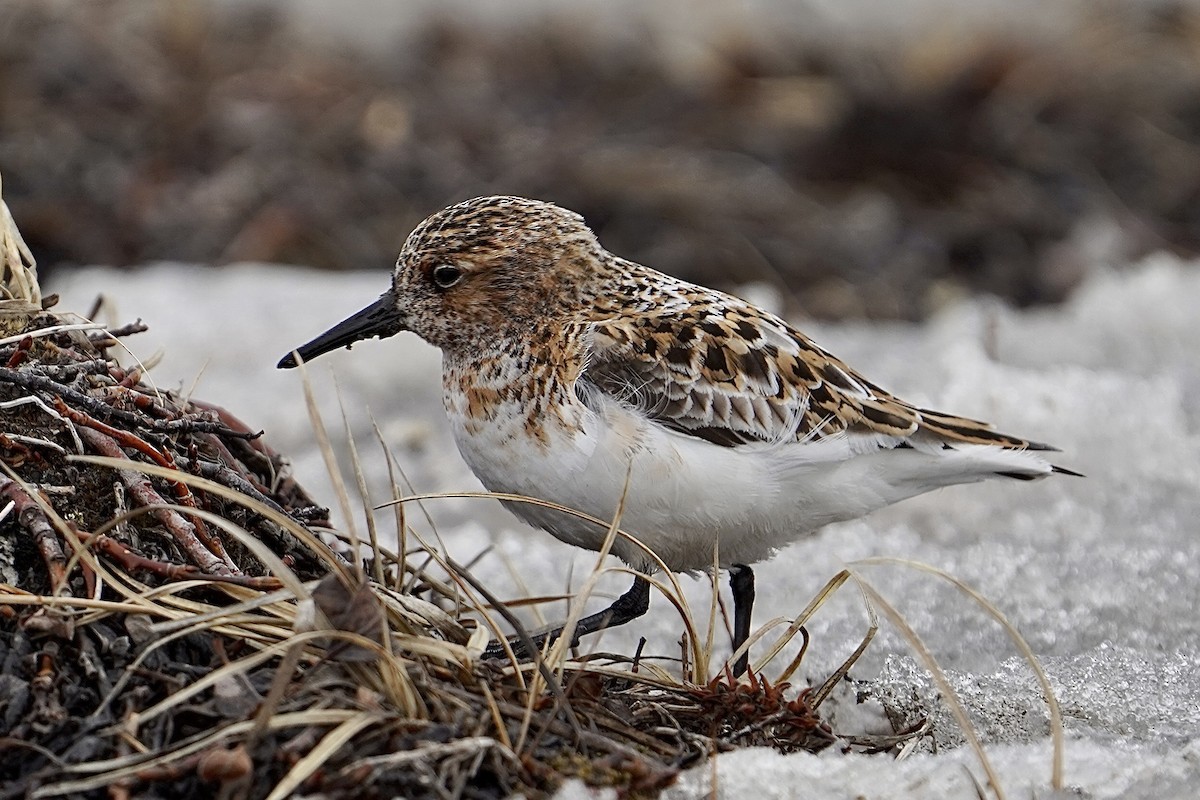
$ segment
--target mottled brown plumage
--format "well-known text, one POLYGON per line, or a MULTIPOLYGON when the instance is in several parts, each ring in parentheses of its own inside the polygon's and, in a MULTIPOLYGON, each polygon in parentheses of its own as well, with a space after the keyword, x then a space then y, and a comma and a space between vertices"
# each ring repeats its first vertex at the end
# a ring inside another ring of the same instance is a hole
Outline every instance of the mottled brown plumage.
POLYGON ((726 446, 818 440, 837 435, 870 434, 902 440, 914 436, 1016 449, 1049 449, 1044 445, 994 431, 988 423, 919 408, 876 386, 779 317, 730 295, 679 280, 605 252, 578 215, 549 204, 517 198, 478 198, 431 216, 412 233, 399 259, 395 295, 418 297, 431 282, 430 272, 440 264, 452 263, 465 270, 461 285, 439 298, 446 307, 426 316, 415 329, 445 351, 453 380, 468 399, 464 409, 470 419, 490 419, 497 404, 515 392, 555 398, 583 384, 635 406, 661 425, 726 446), (504 369, 490 360, 495 345, 513 361, 504 369))

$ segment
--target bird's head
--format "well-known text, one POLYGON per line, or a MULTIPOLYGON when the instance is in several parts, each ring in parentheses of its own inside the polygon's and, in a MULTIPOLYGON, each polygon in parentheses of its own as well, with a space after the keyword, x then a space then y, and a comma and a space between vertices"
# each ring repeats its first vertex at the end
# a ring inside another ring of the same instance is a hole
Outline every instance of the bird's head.
MULTIPOLYGON (((493 196, 473 199, 447 208, 427 218, 409 236, 398 257, 391 287, 376 301, 296 350, 305 361, 371 337, 387 338, 407 329, 454 357, 497 339, 521 335, 570 307, 585 291, 605 262, 606 253, 579 215, 549 203, 514 197, 493 196)), ((290 353, 279 362, 280 369, 297 366, 294 356, 290 353)))

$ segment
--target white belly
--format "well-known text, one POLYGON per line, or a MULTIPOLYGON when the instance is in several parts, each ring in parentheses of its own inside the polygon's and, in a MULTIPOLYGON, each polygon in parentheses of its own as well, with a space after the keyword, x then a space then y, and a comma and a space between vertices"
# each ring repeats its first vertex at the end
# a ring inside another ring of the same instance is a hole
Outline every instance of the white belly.
MULTIPOLYGON (((463 457, 488 490, 524 495, 556 503, 611 523, 624 497, 620 526, 655 552, 669 570, 678 571, 704 570, 713 564, 752 563, 769 557, 777 548, 830 520, 806 523, 796 487, 782 486, 772 453, 722 447, 697 438, 668 431, 613 402, 600 414, 584 410, 580 429, 572 432, 560 427, 547 429, 548 443, 543 446, 524 434, 523 424, 490 424, 472 432, 451 414, 455 437, 463 457)), ((530 523, 548 531, 563 541, 595 551, 602 547, 608 528, 529 504, 511 503, 509 508, 530 523)), ((612 552, 639 569, 655 569, 655 563, 639 548, 618 537, 612 552)))
MULTIPOLYGON (((546 500, 611 523, 624 499, 620 528, 643 542, 672 571, 699 571, 718 565, 752 564, 770 557, 777 549, 829 523, 859 517, 884 506, 944 486, 978 481, 1010 470, 1049 475, 1050 467, 1038 453, 975 445, 894 448, 897 441, 881 442, 879 437, 846 435, 813 442, 792 441, 775 445, 725 447, 666 429, 616 401, 605 401, 598 411, 572 405, 575 424, 546 423, 544 443, 527 434, 524 415, 511 408, 484 424, 468 425, 450 396, 447 403, 455 438, 465 460, 488 489, 546 500)), ((609 528, 530 504, 509 503, 515 513, 563 541, 596 551, 601 548, 609 528)), ((657 565, 642 549, 618 536, 611 551, 636 568, 653 571, 657 565)))

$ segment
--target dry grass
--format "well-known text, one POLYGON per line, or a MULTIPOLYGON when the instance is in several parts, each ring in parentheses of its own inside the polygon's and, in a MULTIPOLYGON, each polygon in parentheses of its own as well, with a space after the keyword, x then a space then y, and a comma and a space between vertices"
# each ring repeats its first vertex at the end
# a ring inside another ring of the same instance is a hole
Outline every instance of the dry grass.
MULTIPOLYGON (((65 592, 38 594, 4 586, 0 598, 20 627, 34 609, 69 625, 74 637, 87 636, 89 627, 130 628, 132 616, 143 620, 138 655, 112 674, 112 686, 91 717, 117 704, 128 708, 149 660, 182 640, 205 642, 215 652, 238 653, 174 691, 154 694, 117 724, 95 732, 107 757, 72 763, 53 757, 54 768, 27 774, 32 797, 47 797, 119 786, 132 793, 157 784, 215 780, 225 792, 279 798, 299 788, 348 795, 364 788, 407 796, 497 796, 520 790, 538 796, 572 775, 635 794, 660 789, 678 770, 715 751, 740 744, 772 744, 784 750, 819 749, 834 741, 805 698, 785 696, 782 686, 757 679, 740 686, 718 676, 710 680, 712 634, 703 635, 674 578, 655 584, 681 613, 689 654, 682 673, 647 662, 636 664, 572 657, 562 641, 532 663, 480 662, 483 645, 505 625, 485 589, 464 569, 435 549, 419 548, 445 569, 445 582, 413 568, 407 555, 364 544, 367 565, 384 580, 369 578, 353 555, 337 555, 298 520, 216 482, 161 466, 93 456, 68 456, 71 463, 109 469, 136 469, 155 479, 185 481, 194 493, 218 496, 278 525, 317 555, 327 576, 306 581, 249 531, 215 514, 171 503, 178 513, 200 517, 251 553, 280 586, 256 588, 194 576, 183 582, 149 582, 94 553, 50 503, 41 509, 67 544, 69 559, 95 574, 104 591, 85 597, 65 592), (186 718, 220 697, 239 711, 193 731, 186 718), (448 609, 390 587, 416 584, 455 603, 448 609), (163 737, 164 720, 175 733, 163 737)), ((779 650, 800 630, 798 623, 782 638, 779 650)), ((11 474, 32 498, 39 494, 11 474)), ((601 569, 584 586, 587 593, 601 569)))
POLYGON ((35 260, 16 225, 7 204, 3 199, 3 184, 0 178, 0 263, 2 267, 0 272, 0 314, 7 316, 33 313, 41 309, 41 297, 35 260))

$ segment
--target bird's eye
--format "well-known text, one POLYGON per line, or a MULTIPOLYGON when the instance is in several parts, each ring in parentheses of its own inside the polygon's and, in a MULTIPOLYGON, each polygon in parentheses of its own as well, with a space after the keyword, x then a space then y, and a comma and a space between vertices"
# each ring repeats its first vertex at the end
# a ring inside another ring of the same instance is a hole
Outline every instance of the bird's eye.
POLYGON ((432 272, 432 279, 437 286, 444 289, 449 288, 459 282, 463 276, 463 271, 454 265, 443 264, 435 267, 432 272))

